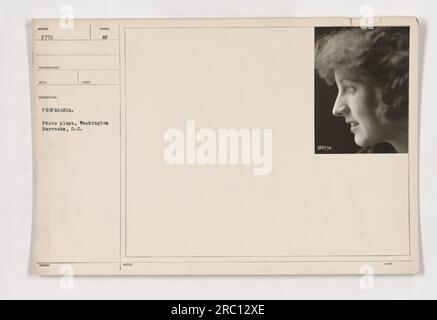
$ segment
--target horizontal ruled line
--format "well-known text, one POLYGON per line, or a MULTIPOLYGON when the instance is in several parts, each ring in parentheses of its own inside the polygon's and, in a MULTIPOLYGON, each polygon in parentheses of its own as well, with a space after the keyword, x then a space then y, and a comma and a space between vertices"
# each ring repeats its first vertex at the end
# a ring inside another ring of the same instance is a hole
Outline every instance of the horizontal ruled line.
MULTIPOLYGON (((211 264, 220 263, 224 264, 239 263, 261 263, 259 264, 267 263, 265 264, 274 263, 411 263, 415 260, 394 260, 390 261, 378 260, 359 260, 355 261, 351 260, 346 261, 342 260, 336 261, 309 260, 301 261, 288 261, 284 260, 276 261, 248 261, 237 260, 233 261, 152 261, 144 262, 146 261, 132 262, 128 263, 135 264, 211 264)), ((119 264, 119 262, 57 262, 39 263, 36 264, 48 265, 53 264, 119 264)))
POLYGON ((35 39, 35 41, 47 42, 58 41, 119 41, 119 39, 55 39, 49 40, 35 39))
POLYGON ((117 86, 121 84, 37 84, 35 85, 41 87, 46 86, 117 86))
POLYGON ((34 70, 37 71, 119 71, 119 69, 62 69, 52 68, 54 69, 48 68, 38 68, 34 70))
POLYGON ((36 56, 117 56, 120 54, 41 54, 37 53, 36 56))

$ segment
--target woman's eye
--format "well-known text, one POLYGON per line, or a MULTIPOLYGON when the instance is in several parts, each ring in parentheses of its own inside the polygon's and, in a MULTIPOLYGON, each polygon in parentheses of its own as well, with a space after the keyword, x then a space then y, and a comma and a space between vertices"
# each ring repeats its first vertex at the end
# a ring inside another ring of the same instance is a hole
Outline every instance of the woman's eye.
POLYGON ((356 90, 355 87, 349 86, 345 88, 345 91, 349 93, 355 93, 356 90))

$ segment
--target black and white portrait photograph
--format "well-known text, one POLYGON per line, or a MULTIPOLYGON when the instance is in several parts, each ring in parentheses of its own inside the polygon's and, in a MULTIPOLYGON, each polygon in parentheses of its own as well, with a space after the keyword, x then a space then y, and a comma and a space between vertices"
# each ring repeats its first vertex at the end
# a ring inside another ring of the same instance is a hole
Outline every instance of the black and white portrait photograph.
POLYGON ((409 87, 410 31, 409 27, 376 27, 370 30, 358 27, 317 27, 315 37, 315 154, 392 153, 408 154, 409 116, 409 87))

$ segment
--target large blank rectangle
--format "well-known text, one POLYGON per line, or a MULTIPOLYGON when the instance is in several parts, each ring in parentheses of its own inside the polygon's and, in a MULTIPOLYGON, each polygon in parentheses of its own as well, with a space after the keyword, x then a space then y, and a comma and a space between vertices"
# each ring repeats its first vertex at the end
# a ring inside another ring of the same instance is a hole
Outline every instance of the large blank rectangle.
POLYGON ((192 257, 353 256, 409 255, 408 155, 344 156, 322 157, 315 155, 312 148, 313 109, 298 107, 313 105, 313 56, 308 54, 313 48, 313 28, 210 28, 186 29, 134 28, 125 31, 126 82, 128 86, 126 100, 127 208, 127 256, 192 257), (199 128, 273 128, 275 143, 273 173, 266 177, 253 176, 244 166, 223 167, 217 166, 170 167, 162 160, 162 137, 167 128, 184 128, 186 120, 195 120, 199 128), (273 81, 279 85, 270 86, 273 81))

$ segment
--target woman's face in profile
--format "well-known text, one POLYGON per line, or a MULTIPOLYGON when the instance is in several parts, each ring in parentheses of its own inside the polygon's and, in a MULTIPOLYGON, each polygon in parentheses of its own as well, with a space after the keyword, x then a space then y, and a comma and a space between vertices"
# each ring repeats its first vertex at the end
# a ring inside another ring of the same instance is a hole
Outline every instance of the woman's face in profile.
POLYGON ((350 125, 351 131, 355 137, 355 143, 361 147, 365 147, 386 141, 388 133, 376 115, 376 109, 380 102, 377 96, 375 88, 360 81, 348 79, 336 71, 335 76, 338 91, 338 95, 334 106, 332 112, 335 116, 343 116, 347 124, 350 125))

